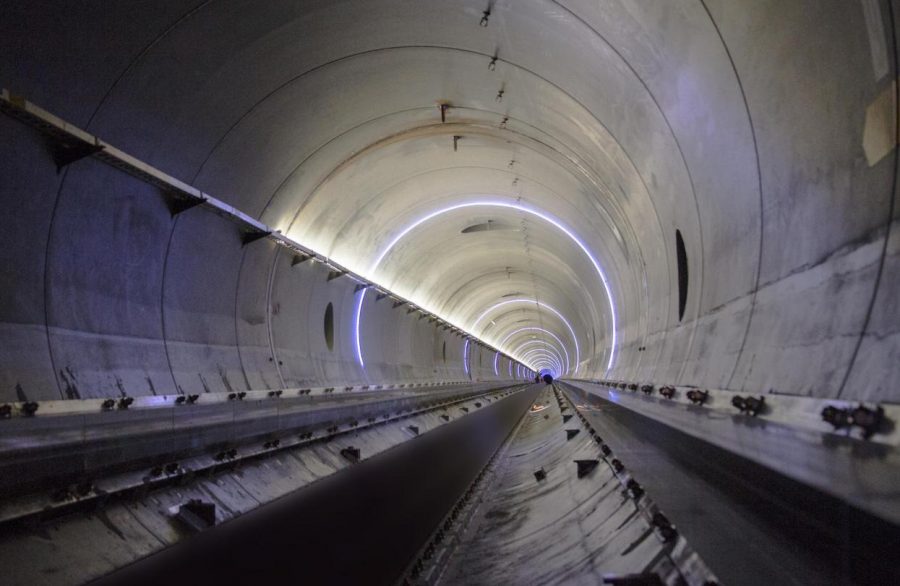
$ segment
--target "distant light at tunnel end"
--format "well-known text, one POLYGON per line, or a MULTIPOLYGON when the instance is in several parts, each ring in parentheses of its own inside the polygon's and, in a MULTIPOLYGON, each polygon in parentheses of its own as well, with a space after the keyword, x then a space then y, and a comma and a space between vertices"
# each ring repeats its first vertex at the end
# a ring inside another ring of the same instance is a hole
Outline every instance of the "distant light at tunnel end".
MULTIPOLYGON (((610 319, 610 341, 609 360, 606 366, 607 373, 611 370, 615 361, 617 339, 616 338, 616 308, 606 275, 595 257, 578 236, 553 216, 524 204, 513 201, 491 200, 477 200, 447 206, 423 216, 399 232, 381 252, 369 268, 369 279, 375 283, 374 274, 384 257, 410 232, 426 222, 446 213, 461 209, 473 207, 496 207, 517 210, 538 217, 552 225, 571 239, 589 259, 600 277, 609 307, 610 319)), ((354 331, 357 359, 361 367, 365 368, 362 352, 362 344, 360 340, 360 321, 362 317, 362 306, 367 290, 363 289, 360 294, 356 309, 356 319, 354 325, 354 331)), ((576 357, 575 373, 576 375, 580 365, 576 357)))
MULTIPOLYGON (((375 283, 374 274, 385 257, 394 247, 401 240, 410 232, 422 224, 440 215, 457 210, 473 207, 496 207, 517 210, 537 217, 549 223, 561 231, 577 245, 589 259, 599 276, 607 298, 610 314, 611 335, 610 354, 606 369, 607 373, 611 370, 614 364, 617 341, 617 322, 615 305, 606 275, 600 264, 580 238, 558 220, 546 213, 518 202, 497 200, 477 200, 452 205, 436 210, 418 219, 399 232, 382 251, 369 268, 367 277, 375 283)), ((360 326, 362 306, 367 289, 363 289, 359 295, 354 326, 355 345, 357 350, 357 356, 360 366, 364 368, 360 337, 360 326)), ((576 364, 575 369, 576 374, 580 365, 576 364)))

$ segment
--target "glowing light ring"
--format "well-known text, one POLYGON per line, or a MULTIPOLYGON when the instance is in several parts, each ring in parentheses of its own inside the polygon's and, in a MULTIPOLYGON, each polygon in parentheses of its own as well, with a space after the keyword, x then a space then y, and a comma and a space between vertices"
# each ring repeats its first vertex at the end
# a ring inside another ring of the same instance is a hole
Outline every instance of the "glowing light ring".
POLYGON ((561 364, 555 356, 547 351, 542 349, 535 349, 527 352, 522 358, 534 363, 538 358, 548 360, 555 366, 557 371, 561 373, 562 369, 561 364))
POLYGON ((561 369, 558 362, 550 356, 537 354, 538 355, 533 355, 529 358, 529 362, 537 366, 544 364, 548 365, 553 367, 554 372, 560 372, 561 369))
POLYGON ((544 349, 552 350, 554 355, 558 358, 561 365, 563 361, 562 355, 556 347, 548 342, 544 340, 540 339, 530 339, 517 346, 514 352, 517 353, 521 352, 525 347, 538 344, 541 344, 544 349))
MULTIPOLYGON (((420 225, 442 214, 461 209, 472 207, 497 207, 517 210, 537 217, 549 223, 564 233, 579 247, 592 263, 602 282, 609 306, 611 325, 611 338, 610 355, 607 367, 607 373, 611 370, 614 363, 615 351, 617 343, 616 320, 616 313, 615 306, 608 280, 598 261, 594 258, 587 246, 570 230, 556 219, 529 206, 514 202, 489 200, 468 202, 446 207, 426 215, 403 229, 388 245, 375 260, 369 270, 371 276, 384 258, 402 238, 420 225)), ((367 290, 363 289, 358 300, 355 324, 355 329, 357 356, 360 365, 364 367, 359 334, 361 311, 362 304, 367 290)), ((576 374, 580 364, 576 364, 576 374)))
POLYGON ((541 365, 545 364, 553 367, 553 371, 559 372, 559 365, 557 361, 546 355, 532 355, 529 360, 533 363, 537 365, 541 364, 541 365))
POLYGON ((528 326, 530 327, 525 327, 515 330, 506 336, 497 346, 501 346, 507 342, 512 336, 524 331, 541 331, 553 337, 560 345, 565 355, 567 367, 565 373, 569 373, 569 356, 564 344, 562 342, 559 337, 550 331, 537 326, 528 326))
POLYGON ((522 355, 523 359, 528 359, 528 358, 537 354, 549 356, 553 358, 555 362, 559 362, 561 368, 562 364, 557 355, 545 348, 533 348, 528 350, 522 355))
MULTIPOLYGON (((580 350, 578 345, 578 341, 573 328, 566 318, 556 309, 542 302, 530 299, 513 299, 498 303, 490 307, 481 314, 476 320, 472 327, 473 331, 478 323, 490 312, 500 307, 515 303, 526 303, 533 304, 546 309, 553 313, 565 324, 571 335, 575 346, 576 360, 575 372, 577 373, 578 366, 580 363, 580 350)), ((566 373, 571 369, 567 366, 566 373)))
POLYGON ((469 376, 468 357, 469 340, 467 337, 465 340, 463 352, 463 362, 465 374, 469 376))
POLYGON ((535 363, 537 358, 550 358, 557 367, 557 372, 562 372, 562 365, 557 357, 545 351, 540 352, 536 351, 530 351, 527 355, 523 357, 530 364, 535 363))
POLYGON ((547 371, 551 373, 556 379, 558 370, 555 365, 551 363, 541 363, 540 368, 539 366, 539 371, 547 371))
POLYGON ((539 370, 539 376, 542 376, 541 377, 545 374, 549 374, 555 378, 557 378, 556 377, 553 371, 550 367, 544 367, 539 370))
MULTIPOLYGON (((545 350, 552 351, 553 356, 558 360, 560 367, 560 372, 563 372, 562 366, 563 362, 563 359, 557 348, 544 340, 534 339, 525 342, 519 346, 513 352, 518 355, 527 347, 537 344, 541 344, 540 348, 545 350)), ((522 355, 522 359, 526 358, 526 355, 522 355)))

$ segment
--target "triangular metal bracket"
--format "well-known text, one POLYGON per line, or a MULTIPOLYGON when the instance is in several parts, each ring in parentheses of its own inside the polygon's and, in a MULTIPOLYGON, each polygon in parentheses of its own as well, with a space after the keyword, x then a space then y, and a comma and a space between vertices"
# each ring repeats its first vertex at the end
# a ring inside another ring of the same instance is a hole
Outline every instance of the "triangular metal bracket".
POLYGON ((270 231, 248 231, 243 233, 242 240, 242 246, 245 246, 249 244, 267 237, 273 232, 270 231))
POLYGON ((65 167, 70 164, 97 153, 104 149, 103 145, 94 144, 78 140, 51 139, 50 146, 52 156, 57 168, 58 173, 65 167))
POLYGON ((585 476, 595 469, 598 465, 600 461, 593 459, 589 459, 585 460, 574 460, 577 465, 577 477, 581 478, 585 476))
POLYGON ((567 441, 570 440, 577 435, 581 431, 578 429, 566 429, 567 441))
POLYGON ((291 262, 291 267, 296 266, 309 260, 313 257, 309 255, 305 255, 295 254, 291 262))
POLYGON ((359 449, 352 446, 342 449, 340 453, 345 458, 352 463, 356 463, 360 461, 361 457, 361 453, 359 449))
POLYGON ((202 205, 206 200, 201 197, 188 197, 172 192, 168 192, 163 194, 166 199, 167 206, 173 218, 180 214, 193 208, 202 205))
POLYGON ((216 508, 214 503, 207 502, 197 499, 193 499, 186 503, 180 506, 176 517, 193 531, 198 532, 213 526, 216 524, 216 508))

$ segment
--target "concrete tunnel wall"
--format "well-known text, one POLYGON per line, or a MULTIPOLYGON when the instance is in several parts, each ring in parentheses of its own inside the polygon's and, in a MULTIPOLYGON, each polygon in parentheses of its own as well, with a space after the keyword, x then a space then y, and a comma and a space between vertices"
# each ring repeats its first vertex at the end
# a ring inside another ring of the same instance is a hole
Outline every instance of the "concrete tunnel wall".
POLYGON ((97 161, 86 160, 82 169, 58 174, 37 134, 13 120, 2 117, 4 159, 28 165, 4 182, 5 193, 15 196, 16 228, 24 239, 8 242, 5 296, 3 307, 8 314, 4 325, 2 401, 91 398, 108 396, 211 392, 351 384, 507 379, 510 360, 498 357, 498 378, 493 371, 493 354, 473 341, 469 352, 470 370, 463 366, 464 338, 401 308, 369 295, 361 331, 366 350, 365 371, 358 364, 351 331, 356 282, 346 277, 328 280, 330 269, 311 260, 292 267, 294 257, 265 240, 242 246, 241 233, 234 223, 198 208, 173 219, 156 189, 97 161), (324 319, 327 304, 333 304, 333 349, 327 347, 324 319), (41 247, 23 236, 29 230, 50 235, 41 247), (52 201, 55 190, 61 190, 55 209, 40 205, 52 201), (78 182, 71 191, 64 188, 63 179, 78 182), (19 183, 44 177, 46 185, 19 183), (28 191, 36 197, 21 198, 28 191))
MULTIPOLYGON (((461 212, 403 242, 373 278, 464 326, 506 296, 523 291, 568 315, 574 334, 539 307, 507 311, 475 333, 493 345, 522 324, 546 327, 571 350, 580 342, 582 360, 570 377, 619 379, 896 402, 900 360, 900 272, 897 199, 895 2, 626 2, 494 2, 487 27, 480 27, 485 2, 253 2, 223 1, 68 6, 55 2, 7 3, 0 11, 0 85, 350 266, 364 270, 393 233, 434 206, 484 192, 528 202, 570 226, 603 263, 617 307, 617 360, 607 373, 612 319, 590 264, 557 232, 514 212, 461 212), (690 274, 685 315, 679 319, 675 229, 684 235, 690 274), (461 228, 490 222, 508 227, 466 241, 461 228), (440 122, 438 103, 450 104, 448 126, 440 122), (455 156, 449 138, 463 136, 455 156)), ((264 240, 243 247, 234 225, 200 209, 173 218, 156 189, 92 159, 79 161, 58 173, 42 139, 33 130, 2 116, 0 201, 7 217, 0 241, 0 401, 316 385, 464 380, 462 340, 368 295, 363 326, 367 372, 358 368, 350 335, 354 281, 328 278, 324 267, 296 266, 264 240), (326 350, 322 322, 326 304, 334 304, 335 348, 326 350)), ((474 379, 494 378, 491 354, 471 356, 474 379)))

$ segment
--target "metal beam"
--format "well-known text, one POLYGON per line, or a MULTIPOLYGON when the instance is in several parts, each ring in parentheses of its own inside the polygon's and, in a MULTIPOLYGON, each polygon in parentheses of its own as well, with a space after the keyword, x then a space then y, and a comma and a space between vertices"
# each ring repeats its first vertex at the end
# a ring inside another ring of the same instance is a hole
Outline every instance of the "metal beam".
MULTIPOLYGON (((329 281, 340 276, 346 275, 368 286, 377 287, 397 299, 414 307, 423 313, 445 323, 440 317, 417 307, 412 302, 393 292, 376 284, 288 237, 232 206, 130 155, 97 137, 69 123, 4 88, 0 93, 0 111, 34 128, 56 144, 80 145, 61 159, 54 162, 68 164, 84 157, 91 156, 140 180, 157 187, 168 197, 180 199, 191 203, 180 210, 176 205, 175 215, 193 207, 201 207, 237 224, 244 234, 243 240, 244 244, 267 238, 297 255, 314 259, 327 264, 332 270, 328 277, 329 281)), ((479 342, 485 347, 494 351, 500 351, 485 343, 479 342)))

